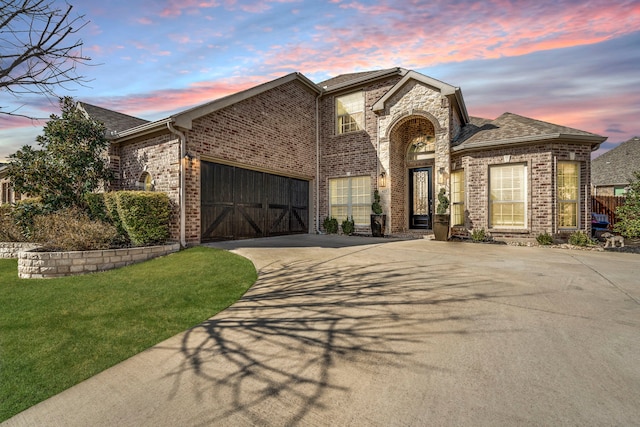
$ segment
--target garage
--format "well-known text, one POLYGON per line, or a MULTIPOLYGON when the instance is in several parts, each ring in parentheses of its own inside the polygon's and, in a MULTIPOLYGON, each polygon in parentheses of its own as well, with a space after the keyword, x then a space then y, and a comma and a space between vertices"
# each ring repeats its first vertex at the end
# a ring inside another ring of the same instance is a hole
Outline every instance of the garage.
POLYGON ((234 166, 201 161, 201 241, 229 240, 303 233, 309 232, 309 181, 241 168, 234 166))

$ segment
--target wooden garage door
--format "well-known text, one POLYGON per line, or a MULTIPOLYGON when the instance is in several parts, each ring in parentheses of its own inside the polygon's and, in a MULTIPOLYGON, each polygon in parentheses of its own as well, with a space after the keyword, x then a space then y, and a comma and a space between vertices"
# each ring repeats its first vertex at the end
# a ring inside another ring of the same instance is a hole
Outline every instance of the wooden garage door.
POLYGON ((309 183, 305 181, 236 167, 202 161, 201 166, 201 241, 223 240, 262 237, 308 232, 309 206, 309 183))

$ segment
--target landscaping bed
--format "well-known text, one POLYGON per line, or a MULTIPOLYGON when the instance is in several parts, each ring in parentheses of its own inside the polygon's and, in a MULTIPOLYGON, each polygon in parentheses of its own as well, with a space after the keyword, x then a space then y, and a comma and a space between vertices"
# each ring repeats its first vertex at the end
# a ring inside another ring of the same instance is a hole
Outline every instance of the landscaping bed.
POLYGON ((121 267, 178 251, 181 246, 177 243, 167 245, 88 251, 54 252, 48 252, 35 250, 20 252, 18 258, 18 273, 20 278, 51 278, 83 274, 99 271, 103 271, 121 267))

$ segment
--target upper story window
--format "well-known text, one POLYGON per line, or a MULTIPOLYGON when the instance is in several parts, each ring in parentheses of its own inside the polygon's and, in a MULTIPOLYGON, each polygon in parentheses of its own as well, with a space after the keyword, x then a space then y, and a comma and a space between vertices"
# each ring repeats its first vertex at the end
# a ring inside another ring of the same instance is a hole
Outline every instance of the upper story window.
POLYGON ((336 107, 335 105, 336 116, 337 134, 342 134, 356 131, 364 129, 364 92, 360 91, 341 96, 336 98, 336 107))

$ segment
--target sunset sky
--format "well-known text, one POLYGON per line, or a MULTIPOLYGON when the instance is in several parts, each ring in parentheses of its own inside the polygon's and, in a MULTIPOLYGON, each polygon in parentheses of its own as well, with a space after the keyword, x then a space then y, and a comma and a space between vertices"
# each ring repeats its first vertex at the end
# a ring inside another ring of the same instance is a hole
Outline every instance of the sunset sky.
MULTIPOLYGON (((93 59, 78 71, 90 81, 69 91, 61 90, 57 93, 149 120, 159 119, 181 110, 298 71, 317 82, 339 74, 399 66, 411 69, 461 88, 470 115, 491 118, 510 112, 607 136, 601 152, 640 134, 640 1, 597 0, 593 1, 535 0, 506 1, 435 0, 319 1, 287 0, 127 0, 67 0, 74 5, 73 15, 85 15, 89 24, 78 34, 84 44, 83 53, 93 59)), ((41 133, 42 123, 0 114, 0 162, 41 133)), ((57 101, 43 96, 16 97, 0 91, 0 106, 4 112, 19 108, 19 113, 43 118, 58 112, 57 101)))

